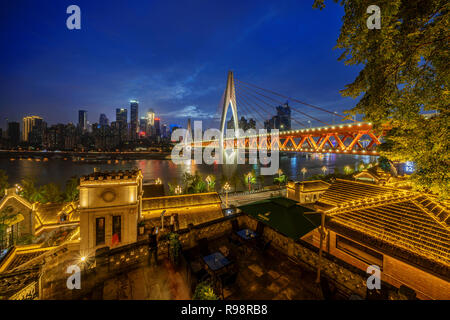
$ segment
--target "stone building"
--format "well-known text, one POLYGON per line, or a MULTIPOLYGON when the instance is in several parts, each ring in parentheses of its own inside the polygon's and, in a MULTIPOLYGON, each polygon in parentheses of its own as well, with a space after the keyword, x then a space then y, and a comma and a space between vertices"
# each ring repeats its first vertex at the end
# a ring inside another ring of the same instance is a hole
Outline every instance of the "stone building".
POLYGON ((320 180, 316 180, 312 181, 307 181, 299 182, 289 181, 287 185, 287 198, 297 201, 301 203, 311 203, 316 202, 319 198, 321 194, 322 194, 329 188, 330 184, 324 181, 320 180))
POLYGON ((140 170, 135 170, 131 171, 107 173, 95 172, 80 179, 79 211, 80 219, 80 249, 82 256, 94 253, 96 249, 107 246, 112 247, 126 245, 137 241, 137 222, 141 215, 142 195, 142 174, 140 170))

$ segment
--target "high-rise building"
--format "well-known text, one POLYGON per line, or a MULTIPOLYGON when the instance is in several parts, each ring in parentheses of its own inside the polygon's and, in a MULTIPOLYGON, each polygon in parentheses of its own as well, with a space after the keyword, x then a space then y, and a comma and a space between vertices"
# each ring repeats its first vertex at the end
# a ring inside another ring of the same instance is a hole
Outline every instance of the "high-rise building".
POLYGON ((117 108, 116 111, 116 121, 119 132, 120 140, 122 141, 126 140, 127 136, 127 127, 128 129, 127 122, 127 109, 123 108, 117 108))
POLYGON ((10 146, 13 147, 17 146, 20 141, 20 126, 19 122, 8 122, 7 135, 7 137, 9 141, 10 146))
POLYGON ((288 102, 286 102, 283 106, 279 106, 275 109, 277 109, 277 115, 268 120, 267 119, 264 123, 265 129, 278 129, 281 131, 291 130, 291 110, 288 104, 288 102))
POLYGON ((138 110, 139 102, 136 100, 131 100, 130 103, 130 139, 135 140, 139 131, 139 125, 138 110))
POLYGON ((147 118, 145 117, 141 117, 139 121, 139 137, 145 137, 147 135, 147 131, 148 127, 147 124, 147 118))
POLYGON ((43 142, 44 133, 47 126, 46 122, 41 119, 36 119, 30 133, 28 135, 28 142, 32 145, 36 147, 41 147, 43 142))
POLYGON ((154 109, 149 109, 146 116, 147 120, 147 136, 152 136, 155 134, 154 130, 154 126, 155 112, 152 110, 154 109))
POLYGON ((155 117, 157 118, 154 119, 154 123, 155 135, 156 137, 160 137, 161 136, 160 123, 160 118, 155 117))
POLYGON ((79 110, 78 115, 78 124, 79 128, 83 130, 83 131, 87 130, 87 111, 85 110, 79 110))
POLYGON ((99 121, 99 123, 100 127, 104 127, 109 125, 109 120, 105 114, 100 114, 99 121))
POLYGON ((28 116, 23 118, 22 137, 22 141, 28 141, 29 139, 29 135, 33 128, 35 126, 37 121, 40 122, 42 122, 42 118, 37 116, 28 116))
POLYGON ((168 135, 167 126, 168 125, 164 124, 162 126, 162 136, 163 138, 167 138, 168 135))

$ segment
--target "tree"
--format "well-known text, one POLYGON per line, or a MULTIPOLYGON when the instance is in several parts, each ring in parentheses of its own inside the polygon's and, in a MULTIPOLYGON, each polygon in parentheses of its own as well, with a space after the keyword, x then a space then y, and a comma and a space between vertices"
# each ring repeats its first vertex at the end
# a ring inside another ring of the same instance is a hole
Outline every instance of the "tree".
POLYGON ((279 175, 274 177, 274 183, 278 183, 280 188, 281 188, 281 185, 286 183, 287 181, 287 176, 283 174, 279 175))
POLYGON ((8 180, 8 176, 6 174, 4 170, 0 170, 0 197, 2 197, 5 191, 9 186, 8 180))
POLYGON ((22 188, 19 194, 21 196, 26 199, 31 203, 33 203, 39 200, 39 194, 38 190, 35 185, 35 180, 31 178, 26 178, 21 180, 21 186, 22 188))
POLYGON ((51 184, 44 185, 39 188, 39 202, 44 203, 54 203, 61 202, 62 200, 62 196, 61 191, 59 186, 53 183, 49 183, 51 184))
POLYGON ((259 174, 256 178, 258 182, 260 190, 261 189, 265 188, 264 187, 265 181, 265 176, 260 174, 260 176, 259 174))
POLYGON ((8 206, 0 210, 0 249, 4 249, 6 248, 7 238, 7 230, 10 224, 10 220, 11 221, 19 214, 16 212, 14 212, 13 208, 8 206))
POLYGON ((69 202, 75 201, 78 200, 79 196, 79 191, 78 187, 79 181, 78 183, 78 178, 74 177, 66 181, 66 185, 65 190, 63 195, 64 201, 69 202))
POLYGON ((234 171, 230 179, 230 182, 233 186, 234 184, 234 191, 236 192, 238 188, 239 185, 244 185, 243 179, 242 178, 238 171, 234 171))
MULTIPOLYGON (((362 95, 359 101, 349 114, 364 114, 364 120, 372 122, 378 133, 384 128, 389 129, 379 150, 380 154, 393 161, 414 161, 416 170, 411 177, 419 189, 430 190, 447 199, 450 180, 448 166, 450 159, 449 145, 450 137, 449 131, 450 115, 449 101, 450 61, 448 28, 450 17, 450 4, 445 0, 420 0, 416 1, 398 0, 386 0, 376 2, 381 11, 381 29, 368 29, 366 22, 370 14, 366 13, 369 2, 361 0, 344 0, 340 2, 344 7, 345 15, 336 47, 343 50, 339 59, 350 65, 364 65, 356 79, 340 92, 345 96, 356 98, 362 95), (422 112, 435 112, 430 116, 424 117, 422 112)), ((321 9, 325 6, 323 0, 316 0, 313 6, 321 9)))
POLYGON ((384 170, 382 171, 389 172, 391 167, 389 160, 386 157, 382 156, 381 155, 378 159, 379 167, 384 170))

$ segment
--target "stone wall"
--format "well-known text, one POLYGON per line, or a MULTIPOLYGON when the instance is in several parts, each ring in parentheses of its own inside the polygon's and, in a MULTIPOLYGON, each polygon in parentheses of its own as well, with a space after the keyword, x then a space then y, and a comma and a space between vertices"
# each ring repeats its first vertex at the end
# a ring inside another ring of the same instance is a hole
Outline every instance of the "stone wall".
MULTIPOLYGON (((342 263, 324 253, 322 260, 322 275, 335 284, 341 292, 348 294, 356 294, 362 297, 366 296, 366 285, 367 275, 357 271, 353 268, 342 263)), ((318 249, 304 241, 295 241, 281 234, 269 227, 265 226, 263 236, 266 241, 272 241, 271 246, 284 253, 292 260, 314 271, 317 270, 319 256, 318 249)), ((256 230, 257 221, 245 215, 238 217, 240 228, 248 228, 256 230)))

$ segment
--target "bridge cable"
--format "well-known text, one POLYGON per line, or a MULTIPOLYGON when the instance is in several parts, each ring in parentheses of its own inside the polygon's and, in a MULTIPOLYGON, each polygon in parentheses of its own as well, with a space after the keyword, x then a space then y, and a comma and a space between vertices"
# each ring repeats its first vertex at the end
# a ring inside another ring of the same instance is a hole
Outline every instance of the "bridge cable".
MULTIPOLYGON (((260 93, 253 91, 249 91, 248 88, 241 87, 239 88, 243 89, 250 95, 269 106, 276 109, 276 108, 269 104, 263 100, 253 95, 251 92, 256 93, 262 96, 279 104, 283 105, 283 103, 279 101, 272 98, 266 96, 260 93)), ((298 110, 292 106, 289 106, 293 109, 292 110, 297 112, 316 121, 317 121, 326 125, 330 125, 329 124, 321 120, 307 114, 299 110, 298 110)))
POLYGON ((285 95, 277 93, 271 90, 262 88, 252 84, 242 81, 239 80, 235 78, 234 80, 239 82, 240 83, 257 88, 257 89, 265 91, 273 94, 296 102, 316 109, 325 112, 335 115, 336 115, 342 118, 346 118, 346 116, 338 114, 339 113, 332 112, 323 108, 304 102, 294 98, 289 97, 285 95))
MULTIPOLYGON (((255 102, 253 100, 252 102, 256 105, 266 113, 268 114, 269 118, 272 118, 273 116, 273 114, 272 114, 255 102)), ((306 127, 307 126, 303 123, 299 121, 294 118, 292 118, 290 119, 294 121, 298 124, 304 127, 306 127)), ((248 98, 250 97, 248 95, 243 93, 244 92, 241 92, 239 93, 241 98, 244 99, 244 96, 248 98)), ((270 107, 275 109, 276 112, 276 107, 274 107, 269 104, 268 104, 270 107)), ((267 104, 264 100, 263 102, 267 104)), ((260 117, 263 119, 264 119, 264 117, 260 117)))

